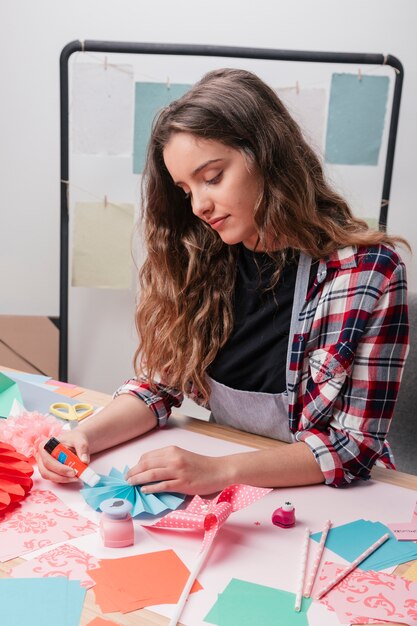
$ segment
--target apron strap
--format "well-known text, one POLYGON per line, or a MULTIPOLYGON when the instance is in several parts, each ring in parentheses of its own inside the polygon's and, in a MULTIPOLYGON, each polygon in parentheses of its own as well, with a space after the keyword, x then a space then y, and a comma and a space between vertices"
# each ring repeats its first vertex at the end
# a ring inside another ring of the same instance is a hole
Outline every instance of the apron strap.
POLYGON ((299 260, 295 284, 293 304, 288 342, 287 357, 287 373, 289 372, 290 366, 292 348, 293 338, 297 329, 299 315, 304 305, 308 290, 308 288, 312 258, 300 250, 299 260))

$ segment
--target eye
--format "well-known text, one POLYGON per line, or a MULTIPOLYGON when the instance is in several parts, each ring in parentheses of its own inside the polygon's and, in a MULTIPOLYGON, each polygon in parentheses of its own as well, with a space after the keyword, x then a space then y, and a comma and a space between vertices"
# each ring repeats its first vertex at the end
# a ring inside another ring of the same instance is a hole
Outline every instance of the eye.
POLYGON ((205 184, 208 185, 214 185, 220 182, 221 179, 223 174, 223 171, 220 171, 216 176, 210 179, 205 181, 205 184))

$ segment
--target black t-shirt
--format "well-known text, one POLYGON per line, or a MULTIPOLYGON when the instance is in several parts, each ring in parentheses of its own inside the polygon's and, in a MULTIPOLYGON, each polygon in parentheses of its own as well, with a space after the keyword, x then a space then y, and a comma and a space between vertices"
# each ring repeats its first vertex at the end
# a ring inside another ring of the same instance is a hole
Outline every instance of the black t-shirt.
POLYGON ((208 372, 214 380, 234 389, 270 393, 283 393, 286 389, 286 366, 288 342, 296 277, 298 265, 298 255, 290 259, 282 270, 279 280, 273 289, 269 289, 274 271, 274 263, 270 256, 265 253, 251 251, 241 244, 237 263, 237 272, 235 290, 234 319, 234 328, 226 344, 218 353, 208 372))

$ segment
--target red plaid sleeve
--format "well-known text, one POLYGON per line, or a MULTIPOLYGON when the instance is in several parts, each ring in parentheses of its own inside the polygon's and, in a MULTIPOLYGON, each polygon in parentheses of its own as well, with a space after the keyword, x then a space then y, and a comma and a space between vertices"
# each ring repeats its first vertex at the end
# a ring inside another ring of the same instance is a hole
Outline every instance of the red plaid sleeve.
POLYGON ((115 393, 113 397, 116 397, 122 394, 129 394, 134 395, 143 400, 146 404, 153 412, 157 419, 158 426, 162 427, 165 426, 170 415, 173 406, 178 407, 182 404, 184 394, 176 389, 159 384, 154 385, 155 391, 151 389, 149 384, 144 380, 139 380, 134 378, 125 382, 115 393))

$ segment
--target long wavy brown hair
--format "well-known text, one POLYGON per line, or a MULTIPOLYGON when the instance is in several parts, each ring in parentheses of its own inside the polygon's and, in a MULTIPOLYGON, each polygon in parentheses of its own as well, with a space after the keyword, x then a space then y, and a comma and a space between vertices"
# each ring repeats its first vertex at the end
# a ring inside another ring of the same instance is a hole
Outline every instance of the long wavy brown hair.
POLYGON ((300 129, 274 91, 253 73, 239 69, 220 69, 208 73, 183 96, 162 110, 153 125, 142 183, 143 233, 147 251, 146 259, 139 273, 141 290, 136 315, 139 343, 135 356, 136 373, 151 381, 162 379, 164 383, 187 392, 192 384, 207 400, 209 391, 205 372, 227 340, 233 327, 233 301, 237 247, 226 245, 212 228, 193 214, 190 201, 174 183, 164 163, 163 150, 173 133, 186 132, 205 139, 215 140, 241 151, 249 161, 256 164, 263 177, 263 189, 260 200, 254 208, 254 217, 259 233, 259 247, 266 250, 271 237, 286 242, 286 249, 271 255, 276 261, 276 279, 289 251, 302 250, 317 260, 344 246, 407 243, 402 239, 389 236, 384 232, 369 229, 367 223, 354 217, 346 201, 335 192, 325 180, 321 163, 302 135, 300 129))

